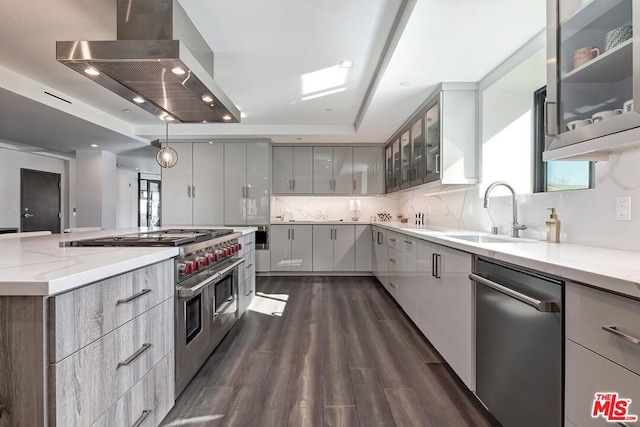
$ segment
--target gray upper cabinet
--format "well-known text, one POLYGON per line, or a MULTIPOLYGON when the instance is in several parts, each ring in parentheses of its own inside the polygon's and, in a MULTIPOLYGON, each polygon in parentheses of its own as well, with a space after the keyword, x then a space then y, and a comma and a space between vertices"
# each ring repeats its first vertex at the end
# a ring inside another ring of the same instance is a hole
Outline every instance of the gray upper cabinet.
POLYGON ((384 193, 384 164, 382 154, 383 148, 374 146, 372 147, 353 147, 353 176, 355 183, 354 194, 380 194, 384 193))
POLYGON ((638 52, 634 42, 633 34, 640 24, 640 3, 630 0, 577 2, 572 0, 547 0, 548 21, 547 26, 547 93, 545 130, 547 134, 545 160, 579 157, 598 160, 598 156, 606 155, 615 148, 637 140, 640 131, 620 133, 640 126, 640 62, 635 57, 638 52), (587 147, 583 142, 590 141, 587 147))
POLYGON ((257 225, 269 223, 270 190, 270 169, 271 147, 270 143, 264 142, 225 142, 224 161, 224 221, 226 225, 257 225))
POLYGON ((477 114, 478 108, 477 83, 442 83, 438 89, 430 96, 387 145, 386 152, 386 191, 391 192, 423 184, 429 183, 433 186, 456 184, 472 184, 477 182, 477 114))
POLYGON ((275 194, 311 194, 313 191, 313 147, 289 147, 279 146, 273 148, 273 161, 274 165, 273 174, 273 190, 275 194))
POLYGON ((313 192, 316 194, 352 194, 355 189, 355 183, 353 177, 353 147, 313 147, 313 192))

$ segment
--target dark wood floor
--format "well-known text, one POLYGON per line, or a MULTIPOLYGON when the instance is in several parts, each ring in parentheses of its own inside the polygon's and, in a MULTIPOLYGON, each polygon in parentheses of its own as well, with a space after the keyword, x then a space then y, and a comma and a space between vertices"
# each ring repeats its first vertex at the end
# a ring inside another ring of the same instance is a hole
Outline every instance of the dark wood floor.
POLYGON ((223 341, 177 401, 176 405, 164 421, 163 426, 330 426, 424 426, 445 427, 468 426, 495 426, 495 422, 442 362, 441 358, 373 278, 310 277, 288 278, 258 278, 257 293, 251 308, 223 341))

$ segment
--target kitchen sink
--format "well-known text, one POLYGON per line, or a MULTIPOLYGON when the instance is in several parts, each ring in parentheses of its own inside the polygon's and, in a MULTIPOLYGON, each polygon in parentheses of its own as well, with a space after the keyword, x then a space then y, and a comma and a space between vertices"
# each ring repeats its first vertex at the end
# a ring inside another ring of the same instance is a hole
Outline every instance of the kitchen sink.
POLYGON ((509 236, 499 237, 473 234, 471 235, 446 235, 447 237, 476 243, 532 243, 537 242, 534 240, 527 239, 508 237, 509 236))

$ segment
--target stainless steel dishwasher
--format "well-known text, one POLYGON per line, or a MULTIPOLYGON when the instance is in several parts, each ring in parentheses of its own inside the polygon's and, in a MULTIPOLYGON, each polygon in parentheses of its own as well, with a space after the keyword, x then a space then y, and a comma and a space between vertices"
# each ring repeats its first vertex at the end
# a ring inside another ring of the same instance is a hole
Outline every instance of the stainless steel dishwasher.
POLYGON ((474 273, 468 277, 476 283, 476 394, 504 427, 562 427, 563 387, 563 282, 556 278, 545 276, 535 272, 477 257, 475 263, 474 273))

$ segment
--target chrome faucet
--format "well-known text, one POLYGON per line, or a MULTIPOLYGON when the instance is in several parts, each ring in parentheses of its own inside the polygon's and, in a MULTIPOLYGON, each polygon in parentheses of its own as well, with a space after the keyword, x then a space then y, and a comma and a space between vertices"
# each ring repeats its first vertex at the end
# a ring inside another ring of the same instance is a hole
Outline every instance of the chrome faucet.
POLYGON ((512 195, 512 213, 513 217, 512 222, 512 237, 519 238, 519 231, 527 229, 527 227, 518 223, 517 216, 517 204, 516 193, 512 186, 511 186, 506 182, 502 181, 498 181, 489 185, 485 192, 484 199, 484 208, 489 208, 489 200, 488 198, 491 191, 496 187, 501 185, 507 187, 511 191, 512 195))

